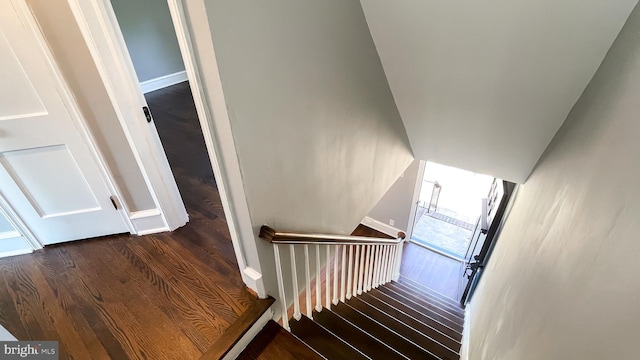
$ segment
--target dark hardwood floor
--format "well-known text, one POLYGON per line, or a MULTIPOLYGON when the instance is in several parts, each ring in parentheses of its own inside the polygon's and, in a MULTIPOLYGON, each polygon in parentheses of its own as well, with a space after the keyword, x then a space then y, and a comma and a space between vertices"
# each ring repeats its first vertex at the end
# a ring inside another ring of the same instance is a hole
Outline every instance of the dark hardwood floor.
POLYGON ((190 217, 190 223, 174 232, 144 236, 118 235, 51 246, 32 254, 0 259, 0 323, 20 340, 56 340, 60 342, 61 359, 197 359, 249 308, 261 302, 247 291, 241 280, 223 212, 187 82, 148 94, 148 102, 190 217))

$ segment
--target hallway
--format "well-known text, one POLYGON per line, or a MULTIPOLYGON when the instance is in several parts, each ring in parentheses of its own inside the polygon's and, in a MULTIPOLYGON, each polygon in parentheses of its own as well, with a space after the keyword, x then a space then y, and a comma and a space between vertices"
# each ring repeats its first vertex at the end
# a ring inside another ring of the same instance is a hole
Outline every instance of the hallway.
POLYGON ((51 246, 32 254, 0 259, 0 324, 20 340, 56 340, 60 342, 61 358, 90 359, 186 359, 197 358, 210 347, 233 322, 251 306, 261 303, 246 290, 241 280, 223 212, 187 83, 183 83, 148 94, 148 101, 190 218, 187 225, 173 232, 143 236, 117 235, 51 246))

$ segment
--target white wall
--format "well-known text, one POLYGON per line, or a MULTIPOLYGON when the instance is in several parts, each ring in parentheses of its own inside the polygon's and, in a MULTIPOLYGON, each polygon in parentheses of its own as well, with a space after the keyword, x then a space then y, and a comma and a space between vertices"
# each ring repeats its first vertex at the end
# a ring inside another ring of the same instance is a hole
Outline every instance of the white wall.
POLYGON ((26 0, 33 12, 54 55, 55 59, 72 91, 85 119, 91 130, 116 179, 115 179, 132 212, 157 208, 155 204, 116 116, 114 109, 71 11, 66 0, 26 0))
POLYGON ((640 255, 638 236, 640 232, 640 145, 638 138, 640 127, 640 10, 636 8, 595 76, 536 167, 527 183, 520 188, 516 201, 474 297, 470 332, 469 359, 534 360, 593 359, 637 359, 640 352, 638 310, 639 294, 637 260, 640 255))
POLYGON ((520 183, 524 182, 598 67, 637 0, 586 1, 582 0, 540 0, 534 1, 512 0, 464 1, 405 0, 401 1, 377 0, 361 0, 369 26, 397 104, 408 132, 415 157, 520 183))
POLYGON ((112 5, 115 12, 133 62, 139 81, 143 82, 185 70, 166 0, 111 0, 112 5))
POLYGON ((380 200, 367 215, 370 218, 385 224, 389 224, 390 219, 394 220, 394 227, 407 233, 410 219, 412 219, 412 212, 413 198, 416 182, 423 180, 418 178, 420 161, 415 159, 394 183, 380 200))

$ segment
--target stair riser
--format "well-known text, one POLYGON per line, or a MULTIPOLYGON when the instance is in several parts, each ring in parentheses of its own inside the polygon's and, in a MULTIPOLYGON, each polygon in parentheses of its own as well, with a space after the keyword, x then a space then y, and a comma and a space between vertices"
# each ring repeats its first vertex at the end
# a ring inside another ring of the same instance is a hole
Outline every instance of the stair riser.
POLYGON ((426 309, 434 312, 452 321, 464 325, 463 315, 459 313, 453 313, 449 310, 440 307, 431 303, 426 302, 420 298, 402 291, 399 291, 395 289, 387 288, 381 288, 380 291, 397 300, 419 311, 423 311, 420 309, 426 309))
POLYGON ((427 352, 427 350, 423 349, 403 336, 370 317, 350 306, 344 303, 339 305, 333 310, 339 315, 361 329, 366 329, 369 334, 375 338, 384 339, 386 344, 411 359, 439 360, 436 356, 427 352))
POLYGON ((324 309, 320 312, 313 312, 314 320, 347 343, 353 346, 370 358, 377 358, 393 360, 406 360, 407 358, 355 326, 330 310, 324 309))
POLYGON ((454 321, 437 313, 424 308, 420 311, 416 310, 393 298, 382 292, 373 292, 373 291, 367 294, 373 296, 379 300, 395 308, 403 309, 402 311, 415 318, 427 317, 437 322, 458 332, 462 332, 463 322, 461 321, 454 321))
POLYGON ((404 291, 405 293, 412 294, 421 298, 425 301, 433 304, 452 313, 460 315, 464 318, 464 310, 459 304, 450 302, 446 302, 442 300, 427 293, 423 292, 419 289, 400 283, 394 282, 387 284, 387 287, 391 289, 404 291))
MULTIPOLYGON (((460 343, 429 326, 405 314, 400 313, 392 307, 378 301, 373 297, 362 296, 350 302, 356 308, 377 319, 384 319, 384 325, 389 327, 431 352, 439 356, 451 356, 457 354, 460 348, 460 343)), ((457 336, 461 337, 461 333, 457 336)))
POLYGON ((439 299, 441 301, 450 303, 453 305, 459 305, 457 301, 454 299, 439 293, 419 283, 404 276, 401 276, 397 283, 410 286, 419 290, 420 291, 425 293, 432 297, 439 299))

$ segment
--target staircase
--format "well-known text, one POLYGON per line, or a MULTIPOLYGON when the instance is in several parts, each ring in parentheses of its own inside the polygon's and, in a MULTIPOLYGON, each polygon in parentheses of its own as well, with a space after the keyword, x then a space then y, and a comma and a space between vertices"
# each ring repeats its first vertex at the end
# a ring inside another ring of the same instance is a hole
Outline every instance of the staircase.
MULTIPOLYGON (((457 302, 423 286, 408 278, 399 276, 399 261, 402 247, 402 239, 395 245, 366 240, 372 251, 361 245, 362 252, 354 251, 346 237, 341 237, 342 244, 335 245, 335 255, 332 260, 328 255, 325 270, 324 287, 318 281, 315 285, 316 308, 311 307, 312 292, 306 291, 294 300, 293 319, 283 312, 283 328, 274 321, 269 322, 240 355, 238 359, 431 359, 459 360, 464 319, 464 311, 457 302), (324 307, 318 306, 323 298, 320 288, 326 289, 324 307), (305 315, 301 315, 300 304, 306 299, 305 315), (383 246, 395 246, 397 251, 385 251, 383 246), (331 284, 333 278, 333 301, 328 301, 331 297, 331 284), (376 250, 377 244, 384 244, 376 250)), ((305 247, 306 273, 309 278, 308 247, 305 247)), ((291 249, 293 264, 293 276, 295 280, 295 251, 291 249)), ((272 231, 267 237, 271 240, 277 238, 277 232, 272 231)), ((311 279, 307 279, 307 289, 314 289, 311 279)), ((283 283, 281 269, 278 273, 279 283, 283 283)), ((289 246, 292 239, 298 236, 291 236, 286 239, 289 246)), ((279 251, 276 250, 276 261, 279 267, 279 251)), ((322 272, 318 268, 317 273, 319 279, 322 272)), ((322 253, 321 249, 316 249, 318 254, 322 253)))

